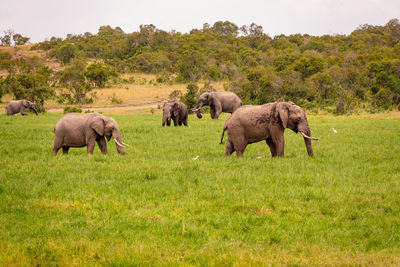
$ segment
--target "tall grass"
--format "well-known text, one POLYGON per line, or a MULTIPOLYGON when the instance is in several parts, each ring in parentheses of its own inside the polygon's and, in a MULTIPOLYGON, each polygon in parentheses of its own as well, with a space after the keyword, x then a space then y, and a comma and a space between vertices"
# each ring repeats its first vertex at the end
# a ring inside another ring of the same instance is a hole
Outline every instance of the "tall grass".
POLYGON ((104 157, 96 146, 94 155, 88 156, 85 148, 71 148, 68 156, 52 156, 53 127, 62 114, 50 114, 35 116, 0 116, 0 248, 0 265, 14 264, 21 265, 97 265, 158 264, 207 265, 313 264, 367 264, 400 265, 400 163, 400 120, 336 117, 310 117, 309 122, 313 136, 320 137, 321 141, 313 142, 314 158, 308 158, 302 137, 288 130, 286 134, 285 158, 271 158, 267 145, 263 142, 248 145, 243 158, 224 157, 224 145, 218 145, 222 127, 227 115, 211 121, 208 114, 200 120, 193 116, 189 117, 189 127, 161 127, 161 114, 157 114, 109 115, 116 119, 122 131, 123 141, 131 145, 126 151, 130 154, 124 157, 117 153, 113 140, 109 144, 109 154, 104 157))

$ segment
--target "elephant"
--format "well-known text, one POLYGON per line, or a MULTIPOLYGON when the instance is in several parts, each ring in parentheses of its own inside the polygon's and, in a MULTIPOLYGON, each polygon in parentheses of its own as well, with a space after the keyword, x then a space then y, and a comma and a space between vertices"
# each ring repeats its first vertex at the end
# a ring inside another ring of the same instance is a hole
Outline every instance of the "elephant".
POLYGON ((127 154, 122 150, 123 145, 128 146, 127 144, 123 143, 120 131, 117 122, 112 118, 104 116, 98 113, 89 113, 85 114, 73 113, 68 113, 56 123, 54 130, 55 136, 52 154, 55 155, 62 146, 63 154, 68 154, 69 147, 82 147, 87 146, 87 153, 92 155, 96 141, 103 155, 108 153, 107 145, 105 137, 109 142, 112 136, 115 141, 117 150, 120 154, 127 154))
POLYGON ((200 109, 202 106, 209 105, 210 109, 211 119, 218 119, 221 112, 232 113, 240 107, 242 103, 240 99, 235 93, 231 92, 207 92, 202 94, 201 94, 197 103, 196 107, 192 110, 196 112, 198 118, 202 118, 202 115, 200 113, 200 109))
POLYGON ((27 115, 27 113, 25 111, 26 108, 28 108, 32 110, 38 115, 37 108, 36 110, 35 105, 33 102, 26 100, 12 100, 14 101, 10 101, 6 106, 6 114, 9 115, 13 115, 17 113, 21 113, 21 115, 27 115))
POLYGON ((305 112, 298 106, 292 102, 275 102, 257 106, 248 105, 243 106, 234 112, 226 122, 223 128, 220 145, 222 142, 226 129, 228 137, 225 148, 225 156, 230 156, 235 150, 237 157, 241 157, 247 145, 253 143, 265 140, 270 149, 272 157, 284 157, 284 132, 285 128, 289 128, 296 133, 300 132, 304 139, 306 148, 309 156, 313 156, 313 152, 311 144, 311 140, 318 140, 318 138, 311 137, 311 133, 305 112))
POLYGON ((178 101, 171 101, 163 104, 163 113, 162 126, 166 126, 164 125, 170 126, 171 119, 173 120, 174 124, 174 126, 182 126, 183 123, 186 127, 187 126, 188 114, 188 110, 185 104, 182 103, 178 101))

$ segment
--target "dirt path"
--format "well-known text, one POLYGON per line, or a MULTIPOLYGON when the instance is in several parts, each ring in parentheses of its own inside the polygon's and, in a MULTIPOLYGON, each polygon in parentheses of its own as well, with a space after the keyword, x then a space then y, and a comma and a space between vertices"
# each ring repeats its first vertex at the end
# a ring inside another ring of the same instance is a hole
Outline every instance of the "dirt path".
MULTIPOLYGON (((119 105, 111 106, 97 107, 83 106, 79 106, 82 110, 101 111, 110 112, 108 111, 113 111, 126 112, 132 110, 148 109, 153 108, 157 110, 158 106, 162 106, 165 101, 156 101, 158 102, 154 102, 142 104, 119 105)), ((56 113, 63 112, 65 108, 58 108, 52 107, 54 108, 46 108, 46 111, 50 113, 56 113)))

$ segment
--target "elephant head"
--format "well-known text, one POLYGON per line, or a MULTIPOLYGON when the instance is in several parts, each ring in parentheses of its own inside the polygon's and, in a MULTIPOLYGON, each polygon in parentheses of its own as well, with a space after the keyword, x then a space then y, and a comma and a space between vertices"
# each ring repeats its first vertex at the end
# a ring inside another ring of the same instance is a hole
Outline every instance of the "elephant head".
POLYGON ((198 100, 196 107, 193 109, 191 110, 195 111, 198 118, 202 118, 202 115, 200 114, 200 110, 202 106, 206 105, 210 105, 210 103, 212 99, 212 97, 210 93, 206 92, 206 93, 201 94, 198 100))
POLYGON ((128 146, 128 145, 123 142, 122 141, 122 137, 117 123, 114 119, 100 115, 101 116, 96 116, 92 118, 91 117, 90 126, 98 135, 106 137, 109 142, 112 136, 116 143, 116 145, 117 151, 121 154, 125 154, 127 153, 122 150, 123 145, 128 146))
POLYGON ((36 107, 35 109, 35 104, 32 102, 27 100, 23 100, 22 103, 25 108, 28 108, 34 111, 37 116, 38 114, 36 107))
POLYGON ((172 116, 177 117, 179 113, 179 106, 177 102, 167 102, 169 103, 164 103, 163 110, 163 115, 162 126, 165 126, 166 123, 168 127, 169 126, 170 126, 172 116))
POLYGON ((284 129, 288 128, 292 130, 296 133, 300 132, 304 138, 306 148, 309 156, 313 156, 313 152, 311 142, 311 140, 318 140, 318 138, 311 137, 311 133, 310 129, 305 112, 298 106, 291 102, 281 102, 276 104, 276 107, 274 115, 276 121, 279 121, 284 129))

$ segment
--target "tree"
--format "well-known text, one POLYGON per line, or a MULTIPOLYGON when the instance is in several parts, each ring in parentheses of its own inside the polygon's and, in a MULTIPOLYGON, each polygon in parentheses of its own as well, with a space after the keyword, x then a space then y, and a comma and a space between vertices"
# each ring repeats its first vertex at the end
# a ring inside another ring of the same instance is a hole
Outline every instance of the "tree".
POLYGON ((77 50, 74 45, 70 43, 67 43, 63 45, 51 52, 51 56, 54 56, 64 64, 66 64, 70 63, 71 59, 75 58, 77 55, 77 50))
POLYGON ((253 22, 254 23, 251 23, 248 29, 248 31, 250 35, 255 37, 259 37, 263 35, 263 29, 261 25, 258 25, 253 22))
POLYGON ((87 94, 92 91, 92 87, 86 79, 84 74, 85 68, 85 63, 80 61, 74 61, 72 66, 63 70, 58 72, 59 80, 60 85, 64 86, 66 90, 63 90, 59 96, 59 102, 62 103, 66 102, 70 104, 81 104, 94 102, 92 96, 88 97, 87 94))
POLYGON ((205 59, 203 54, 195 50, 187 49, 182 54, 181 58, 177 63, 177 67, 179 71, 179 78, 183 81, 190 81, 194 82, 199 80, 203 74, 205 70, 205 59))
POLYGON ((4 36, 2 37, 0 37, 1 44, 4 46, 11 46, 11 41, 12 37, 14 34, 14 30, 10 29, 9 29, 5 31, 4 32, 4 36))
POLYGON ((313 57, 309 58, 303 57, 301 58, 295 62, 294 66, 294 70, 299 71, 302 75, 303 80, 308 77, 323 70, 324 66, 324 61, 322 58, 318 57, 313 57))
POLYGON ((187 92, 181 97, 181 101, 187 106, 188 110, 189 113, 193 113, 192 109, 196 106, 196 100, 198 96, 198 92, 199 88, 196 84, 192 83, 189 83, 187 87, 187 92))
POLYGON ((18 33, 17 33, 12 36, 15 46, 16 45, 22 45, 26 44, 29 40, 30 39, 29 37, 25 37, 18 33))
POLYGON ((106 67, 102 64, 98 63, 93 63, 88 67, 84 73, 85 77, 90 81, 94 83, 96 87, 102 88, 104 87, 106 82, 108 81, 111 76, 117 76, 116 72, 111 70, 110 68, 106 67))
POLYGON ((218 34, 222 34, 229 35, 235 37, 238 35, 238 26, 231 22, 227 21, 219 21, 215 22, 212 28, 213 31, 218 34))

